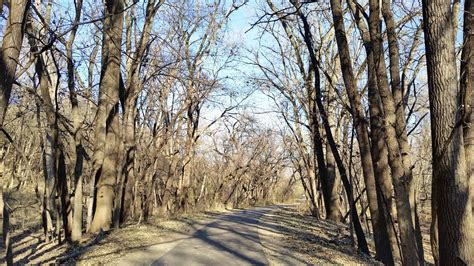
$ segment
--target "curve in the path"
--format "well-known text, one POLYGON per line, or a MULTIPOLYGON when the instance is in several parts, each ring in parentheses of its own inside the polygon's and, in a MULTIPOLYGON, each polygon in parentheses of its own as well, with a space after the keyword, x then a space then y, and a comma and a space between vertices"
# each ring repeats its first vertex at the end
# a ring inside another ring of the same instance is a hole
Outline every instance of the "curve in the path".
POLYGON ((153 265, 268 265, 259 237, 258 228, 259 218, 264 214, 273 209, 270 207, 263 207, 249 210, 245 210, 230 214, 221 216, 218 220, 212 222, 194 233, 191 238, 181 242, 153 263, 153 265))

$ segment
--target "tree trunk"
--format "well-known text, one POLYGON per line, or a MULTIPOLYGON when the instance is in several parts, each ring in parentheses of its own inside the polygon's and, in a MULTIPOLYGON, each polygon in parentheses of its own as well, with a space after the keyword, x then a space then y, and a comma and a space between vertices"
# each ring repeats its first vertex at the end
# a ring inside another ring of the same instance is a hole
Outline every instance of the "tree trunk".
POLYGON ((469 179, 466 172, 466 158, 462 128, 462 111, 461 113, 462 99, 458 89, 454 35, 450 0, 423 0, 423 20, 427 61, 428 84, 429 92, 432 139, 433 183, 436 187, 439 246, 439 265, 474 265, 474 231, 469 179))
MULTIPOLYGON (((326 142, 326 158, 328 177, 328 189, 330 193, 330 201, 331 207, 328 214, 328 218, 333 221, 337 221, 338 222, 342 221, 341 204, 339 195, 340 185, 341 180, 339 175, 336 171, 336 164, 334 155, 328 142, 326 142)), ((334 111, 336 107, 333 101, 335 101, 334 96, 334 89, 327 87, 328 95, 328 121, 330 129, 332 134, 337 136, 336 131, 336 124, 335 117, 336 115, 334 111)))
POLYGON ((369 30, 372 42, 372 47, 377 78, 377 84, 384 111, 385 125, 385 136, 388 149, 388 160, 392 173, 393 184, 395 190, 398 221, 402 254, 402 262, 409 265, 415 265, 424 264, 424 258, 420 256, 416 239, 409 198, 409 191, 408 182, 410 182, 411 168, 406 169, 403 164, 399 142, 396 130, 397 114, 393 96, 389 89, 386 68, 384 61, 382 37, 379 26, 380 8, 378 0, 370 0, 369 30))
POLYGON ((123 158, 123 171, 119 179, 117 189, 117 196, 115 200, 114 215, 114 227, 118 228, 122 222, 126 219, 129 214, 130 204, 124 199, 129 197, 131 195, 126 195, 128 186, 132 185, 128 182, 135 182, 135 152, 136 148, 135 137, 135 123, 136 103, 131 103, 125 100, 124 116, 122 129, 123 133, 122 134, 124 143, 120 142, 120 153, 123 158))
POLYGON ((59 210, 61 213, 65 239, 70 242, 71 241, 72 223, 72 208, 69 195, 67 184, 66 164, 65 159, 64 151, 60 148, 58 158, 58 181, 57 192, 60 198, 60 203, 61 209, 59 210))
MULTIPOLYGON (((359 93, 358 93, 352 68, 352 62, 350 56, 349 48, 344 25, 342 8, 340 0, 331 0, 331 7, 339 56, 344 82, 351 106, 354 127, 355 127, 359 144, 359 148, 361 156, 361 161, 365 184, 367 189, 367 195, 372 224, 375 235, 374 235, 376 247, 381 247, 383 243, 387 240, 381 233, 385 230, 386 226, 380 216, 381 212, 378 205, 378 199, 371 153, 367 124, 359 93)), ((379 255, 381 255, 382 250, 377 250, 379 255)))
POLYGON ((358 9, 353 1, 348 1, 349 6, 353 14, 363 41, 365 50, 367 55, 368 77, 368 92, 370 123, 370 134, 372 142, 371 150, 374 168, 374 173, 376 177, 379 206, 383 213, 381 216, 381 223, 385 224, 385 229, 381 232, 383 239, 388 240, 381 243, 379 259, 387 264, 394 264, 394 258, 400 258, 400 251, 398 245, 397 233, 395 229, 391 211, 393 189, 388 161, 388 155, 383 128, 383 112, 381 106, 382 105, 377 87, 376 72, 372 49, 370 34, 367 27, 362 18, 361 10, 358 9))
POLYGON ((385 225, 385 232, 382 232, 387 235, 389 241, 384 241, 383 249, 385 254, 383 262, 389 264, 394 264, 393 257, 399 257, 400 253, 397 243, 397 236, 391 221, 391 217, 392 185, 390 171, 388 164, 388 155, 383 128, 383 114, 381 107, 380 97, 377 88, 375 72, 375 65, 372 58, 368 58, 369 78, 368 90, 369 98, 369 106, 372 147, 371 151, 373 156, 374 170, 377 179, 379 195, 379 205, 383 213, 383 218, 385 225), (392 251, 390 255, 388 254, 390 249, 392 251))
MULTIPOLYGON (((7 22, 5 26, 5 31, 3 37, 2 46, 0 52, 0 127, 3 127, 4 121, 8 106, 13 83, 15 75, 24 34, 26 17, 31 1, 29 0, 12 0, 10 3, 9 13, 7 22)), ((5 249, 5 257, 8 265, 13 265, 13 257, 9 231, 9 211, 6 206, 3 194, 4 177, 2 173, 0 184, 0 210, 2 213, 3 227, 3 242, 5 249)), ((4 155, 0 159, 0 165, 4 165, 4 155)))
POLYGON ((120 74, 121 54, 122 29, 123 15, 123 0, 107 0, 105 3, 105 14, 103 34, 102 61, 102 65, 99 98, 99 102, 95 124, 95 148, 93 156, 93 173, 96 183, 95 209, 91 225, 89 229, 90 233, 96 233, 102 230, 110 230, 112 223, 112 214, 115 191, 115 185, 117 178, 117 172, 119 124, 118 119, 120 74))
POLYGON ((12 0, 10 3, 9 14, 7 23, 5 27, 0 55, 0 125, 3 126, 3 124, 8 106, 13 83, 15 76, 19 56, 23 40, 25 29, 26 16, 31 2, 30 0, 12 0))
POLYGON ((396 122, 395 127, 400 149, 401 157, 408 179, 408 187, 409 199, 417 244, 419 258, 424 258, 424 252, 421 231, 417 209, 416 194, 416 182, 413 175, 412 170, 413 167, 411 158, 410 145, 408 141, 407 129, 401 79, 400 76, 400 59, 396 26, 390 6, 390 0, 383 0, 381 9, 385 21, 388 41, 389 53, 391 85, 396 111, 396 122))
MULTIPOLYGON (((71 152, 75 162, 73 175, 74 185, 73 219, 72 224, 71 241, 79 241, 82 236, 83 208, 82 204, 83 198, 83 177, 84 149, 82 145, 82 140, 81 117, 79 111, 79 105, 75 85, 75 67, 73 57, 73 43, 74 43, 78 27, 77 26, 72 29, 66 44, 67 70, 69 97, 71 104, 71 109, 73 124, 73 128, 74 148, 71 152)), ((80 22, 83 0, 77 0, 75 3, 76 6, 74 23, 78 23, 80 22)))
POLYGON ((463 134, 466 159, 466 167, 467 177, 470 181, 470 188, 471 202, 473 209, 473 215, 474 213, 474 124, 473 126, 474 118, 474 92, 473 94, 474 86, 474 3, 470 0, 465 1, 464 16, 464 37, 461 61, 461 68, 460 72, 461 80, 460 86, 462 101, 464 107, 463 114, 464 123, 463 134))
POLYGON ((83 212, 83 179, 82 175, 79 175, 77 179, 75 181, 74 200, 73 205, 73 222, 71 236, 71 240, 74 241, 79 241, 82 237, 83 212))

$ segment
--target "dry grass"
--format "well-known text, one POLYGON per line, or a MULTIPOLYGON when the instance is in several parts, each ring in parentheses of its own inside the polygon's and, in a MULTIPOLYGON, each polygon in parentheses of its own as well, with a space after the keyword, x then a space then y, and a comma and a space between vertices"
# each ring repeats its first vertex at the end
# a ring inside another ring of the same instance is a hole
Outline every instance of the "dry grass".
MULTIPOLYGON (((261 232, 261 238, 268 258, 272 265, 285 265, 290 263, 297 264, 341 264, 345 265, 374 264, 382 264, 373 258, 358 252, 353 246, 349 232, 349 228, 345 225, 323 220, 318 221, 313 217, 307 214, 307 208, 302 204, 286 206, 266 215, 262 219, 262 223, 273 223, 274 227, 279 229, 272 232, 261 232)), ((428 226, 422 226, 422 233, 425 259, 426 265, 433 265, 433 260, 430 243, 429 229, 428 226)), ((367 238, 372 255, 374 253, 374 247, 371 239, 367 238)), ((426 219, 423 224, 428 225, 429 223, 426 219)))
POLYGON ((347 227, 326 221, 322 220, 318 221, 313 217, 299 212, 296 206, 286 206, 264 216, 261 221, 263 223, 271 223, 275 230, 269 234, 266 232, 261 232, 261 237, 267 257, 272 265, 301 264, 309 264, 313 265, 326 264, 358 265, 363 264, 380 264, 374 259, 359 253, 351 244, 351 240, 347 227))

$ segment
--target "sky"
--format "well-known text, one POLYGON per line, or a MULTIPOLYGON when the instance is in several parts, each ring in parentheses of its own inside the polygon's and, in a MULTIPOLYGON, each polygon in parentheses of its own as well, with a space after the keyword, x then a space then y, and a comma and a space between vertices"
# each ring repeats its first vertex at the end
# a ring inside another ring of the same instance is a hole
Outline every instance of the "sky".
MULTIPOLYGON (((282 123, 274 111, 274 106, 271 100, 256 88, 252 88, 247 82, 247 77, 258 71, 246 64, 242 63, 237 63, 233 69, 226 70, 222 75, 231 76, 235 78, 227 80, 225 86, 229 88, 242 92, 253 91, 252 95, 244 102, 247 112, 254 113, 261 125, 269 127, 277 127, 282 123)), ((242 53, 245 54, 245 49, 254 50, 259 49, 259 44, 264 43, 271 46, 272 39, 264 36, 261 40, 258 29, 250 29, 252 24, 258 20, 258 14, 263 1, 257 0, 249 0, 247 4, 243 5, 241 8, 231 15, 226 30, 225 42, 232 43, 238 43, 242 53)), ((67 20, 74 15, 73 5, 73 1, 67 0, 58 0, 53 3, 61 7, 59 12, 54 13, 54 20, 58 21, 65 18, 67 20)), ((204 113, 204 120, 212 121, 212 118, 220 115, 222 109, 215 106, 209 105, 204 113)), ((77 37, 79 41, 83 39, 87 40, 91 33, 90 27, 83 27, 77 37)), ((425 75, 420 75, 420 82, 426 83, 425 75)), ((90 7, 90 1, 85 1, 87 9, 90 7)), ((139 5, 144 4, 143 0, 140 0, 139 5)), ((415 2, 413 0, 403 2, 408 3, 415 2)), ((462 37, 458 34, 458 42, 462 37)), ((203 120, 203 125, 207 124, 203 120)), ((227 0, 228 3, 232 0, 227 0)), ((280 2, 275 0, 275 3, 280 2)))
MULTIPOLYGON (((281 122, 275 112, 274 106, 271 100, 260 91, 248 84, 246 79, 255 72, 258 71, 247 64, 243 63, 238 63, 235 68, 226 71, 221 75, 226 76, 233 75, 237 79, 230 80, 226 85, 243 92, 254 91, 242 104, 246 107, 246 112, 252 113, 261 126, 273 128, 281 122)), ((245 49, 255 50, 259 48, 260 39, 261 37, 257 28, 251 29, 252 25, 258 18, 258 13, 259 8, 256 0, 250 0, 243 6, 230 16, 226 31, 225 41, 231 43, 235 43, 239 44, 242 55, 246 55, 245 49)), ((221 113, 221 109, 215 109, 211 108, 207 110, 209 116, 217 116, 221 113)), ((272 40, 264 36, 262 40, 269 42, 272 40)))

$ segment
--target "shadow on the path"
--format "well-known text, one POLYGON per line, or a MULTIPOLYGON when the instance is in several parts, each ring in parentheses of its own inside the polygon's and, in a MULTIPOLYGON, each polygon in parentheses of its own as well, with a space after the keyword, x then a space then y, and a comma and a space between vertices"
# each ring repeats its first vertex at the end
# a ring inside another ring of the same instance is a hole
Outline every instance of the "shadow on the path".
MULTIPOLYGON (((209 212, 205 215, 215 221, 209 222, 196 222, 184 219, 186 218, 176 220, 187 223, 191 228, 191 232, 185 232, 164 228, 159 225, 149 225, 165 231, 176 236, 172 239, 158 240, 152 244, 121 247, 115 251, 86 257, 89 259, 105 257, 111 254, 128 254, 138 251, 145 256, 149 255, 150 258, 155 258, 151 262, 158 260, 154 247, 162 245, 180 245, 191 239, 198 239, 207 245, 226 253, 240 260, 253 265, 263 265, 268 263, 265 258, 265 252, 269 250, 273 253, 280 253, 281 261, 286 265, 307 265, 308 263, 305 259, 288 251, 286 243, 279 243, 282 241, 261 241, 259 232, 282 235, 287 237, 292 236, 300 237, 303 243, 320 242, 342 252, 349 252, 350 245, 338 246, 342 241, 346 241, 342 235, 328 233, 326 236, 308 235, 314 227, 319 227, 323 230, 334 231, 336 225, 323 221, 317 221, 311 217, 295 213, 295 209, 290 206, 269 206, 223 214, 209 212), (263 258, 254 256, 254 252, 264 254, 263 258)), ((98 247, 103 241, 107 241, 108 234, 103 234, 79 246, 75 245, 70 246, 56 258, 48 258, 38 263, 65 263, 73 261, 94 247, 98 247)), ((16 262, 22 264, 37 259, 55 247, 43 246, 43 242, 38 239, 28 248, 38 250, 16 262)), ((173 248, 158 256, 165 256, 171 252, 176 256, 198 263, 206 264, 206 261, 196 257, 189 257, 185 250, 173 248)), ((324 258, 330 264, 336 262, 324 258)), ((317 257, 317 252, 311 255, 317 257)), ((203 248, 200 252, 207 252, 203 248)))
MULTIPOLYGON (((289 215, 276 215, 271 216, 265 215, 271 213, 281 206, 268 206, 247 210, 243 210, 233 213, 219 216, 215 221, 208 224, 194 224, 194 229, 199 229, 192 236, 193 239, 198 239, 207 245, 227 253, 233 257, 247 264, 258 265, 268 264, 264 249, 270 250, 274 253, 281 253, 285 248, 283 243, 274 242, 270 245, 266 245, 261 241, 259 232, 270 232, 276 234, 287 234, 288 229, 271 220, 278 219, 280 223, 282 220, 289 219, 290 224, 295 219, 289 215), (255 253, 261 253, 263 258, 255 259, 255 253), (230 235, 236 237, 225 237, 230 235), (199 226, 204 226, 200 230, 199 226)), ((191 261, 195 263, 209 264, 209 261, 200 261, 199 256, 195 256, 194 252, 188 252, 189 247, 185 245, 179 245, 164 255, 155 265, 160 265, 166 262, 165 257, 179 257, 181 261, 191 261)), ((309 263, 289 252, 285 252, 280 260, 286 265, 304 265, 309 263)))

